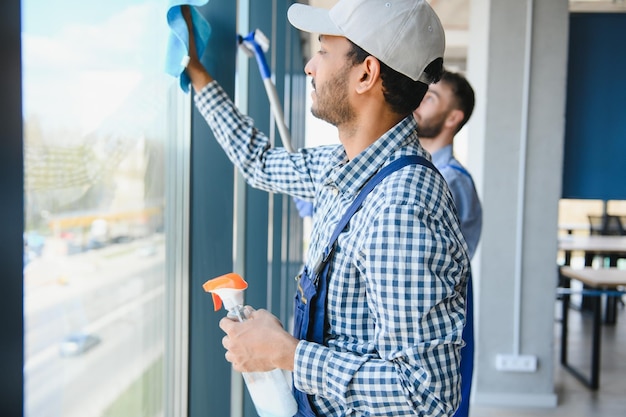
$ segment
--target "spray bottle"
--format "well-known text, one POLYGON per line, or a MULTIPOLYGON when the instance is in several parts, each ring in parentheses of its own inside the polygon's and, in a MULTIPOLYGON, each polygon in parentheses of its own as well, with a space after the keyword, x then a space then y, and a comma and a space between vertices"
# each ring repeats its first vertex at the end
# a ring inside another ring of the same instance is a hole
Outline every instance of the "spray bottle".
MULTIPOLYGON (((281 369, 275 369, 267 372, 246 372, 242 373, 246 385, 260 417, 293 417, 297 412, 297 404, 293 396, 290 385, 281 369)), ((248 285, 239 274, 230 273, 207 281, 203 285, 204 290, 212 295, 215 311, 219 310, 223 304, 224 308, 228 311, 228 317, 237 319, 242 322, 247 319, 244 309, 244 291, 248 285)))

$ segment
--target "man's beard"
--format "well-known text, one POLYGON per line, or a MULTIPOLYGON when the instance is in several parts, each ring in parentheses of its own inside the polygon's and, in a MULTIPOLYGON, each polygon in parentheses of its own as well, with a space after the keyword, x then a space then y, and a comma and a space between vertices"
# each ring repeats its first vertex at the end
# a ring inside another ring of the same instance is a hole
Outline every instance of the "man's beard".
POLYGON ((444 114, 436 120, 432 120, 429 124, 424 122, 420 123, 418 122, 417 132, 419 139, 423 138, 428 139, 437 137, 441 132, 443 128, 446 116, 448 115, 444 114))
POLYGON ((316 97, 316 103, 312 106, 311 111, 314 116, 335 126, 338 126, 352 120, 356 115, 348 100, 348 66, 332 79, 315 89, 316 97))

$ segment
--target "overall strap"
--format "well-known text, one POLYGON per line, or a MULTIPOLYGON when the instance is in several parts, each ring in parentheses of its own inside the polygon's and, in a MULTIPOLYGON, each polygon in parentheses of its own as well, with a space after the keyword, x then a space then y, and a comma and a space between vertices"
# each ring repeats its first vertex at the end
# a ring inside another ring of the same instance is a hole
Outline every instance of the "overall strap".
POLYGON ((313 273, 317 277, 322 270, 325 264, 334 250, 335 244, 338 237, 345 227, 351 218, 360 207, 367 196, 375 187, 379 183, 388 175, 408 165, 419 164, 430 168, 439 173, 437 169, 430 161, 423 157, 416 155, 407 155, 396 160, 385 166, 372 177, 365 185, 356 198, 346 211, 338 223, 332 235, 329 243, 324 250, 323 255, 313 268, 313 273))
POLYGON ((457 171, 470 178, 471 180, 471 176, 468 171, 464 168, 460 166, 451 164, 449 164, 444 167, 448 167, 457 171))

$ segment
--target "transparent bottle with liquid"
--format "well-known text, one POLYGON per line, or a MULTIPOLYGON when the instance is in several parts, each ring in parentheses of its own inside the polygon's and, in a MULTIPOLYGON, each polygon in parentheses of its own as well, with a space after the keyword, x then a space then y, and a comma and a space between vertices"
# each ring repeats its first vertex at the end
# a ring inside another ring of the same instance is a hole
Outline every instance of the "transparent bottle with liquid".
MULTIPOLYGON (((265 372, 246 372, 242 373, 248 391, 255 405, 256 410, 260 417, 291 417, 296 414, 298 408, 287 376, 280 368, 265 372)), ((223 304, 224 308, 228 311, 228 316, 243 322, 247 319, 243 306, 243 292, 247 288, 247 284, 239 274, 230 273, 207 281, 203 286, 204 290, 212 294, 215 310, 219 310, 223 304)))

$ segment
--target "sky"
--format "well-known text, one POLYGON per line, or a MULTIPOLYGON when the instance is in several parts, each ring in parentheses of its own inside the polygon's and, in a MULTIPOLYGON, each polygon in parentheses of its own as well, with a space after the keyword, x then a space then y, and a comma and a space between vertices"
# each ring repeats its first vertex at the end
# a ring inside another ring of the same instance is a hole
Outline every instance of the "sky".
MULTIPOLYGON (((36 117, 44 129, 61 129, 80 130, 84 135, 94 130, 127 99, 131 91, 149 75, 164 74, 164 62, 169 30, 166 19, 166 14, 169 0, 109 0, 97 1, 75 0, 22 0, 22 38, 24 110, 25 119, 36 117)), ((339 143, 336 128, 314 117, 307 110, 307 146, 339 143)), ((308 98, 307 109, 311 107, 309 90, 308 98)))
POLYGON ((164 61, 168 31, 165 0, 114 0, 98 1, 72 0, 23 0, 22 5, 22 55, 24 106, 25 119, 35 115, 45 128, 60 128, 68 125, 86 132, 94 129, 125 100, 131 90, 149 74, 164 73, 164 61))

